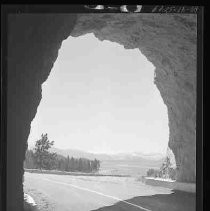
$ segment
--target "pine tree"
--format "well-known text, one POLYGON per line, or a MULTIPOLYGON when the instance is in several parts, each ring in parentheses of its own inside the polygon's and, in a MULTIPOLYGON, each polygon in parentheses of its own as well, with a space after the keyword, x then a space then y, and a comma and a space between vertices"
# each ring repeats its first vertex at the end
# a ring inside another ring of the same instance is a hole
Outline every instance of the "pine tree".
POLYGON ((53 169, 55 167, 56 159, 56 153, 50 153, 48 150, 53 146, 54 142, 55 141, 52 141, 50 142, 47 136, 47 134, 42 134, 41 137, 41 139, 37 140, 35 146, 35 151, 34 155, 35 161, 37 168, 42 169, 53 169))

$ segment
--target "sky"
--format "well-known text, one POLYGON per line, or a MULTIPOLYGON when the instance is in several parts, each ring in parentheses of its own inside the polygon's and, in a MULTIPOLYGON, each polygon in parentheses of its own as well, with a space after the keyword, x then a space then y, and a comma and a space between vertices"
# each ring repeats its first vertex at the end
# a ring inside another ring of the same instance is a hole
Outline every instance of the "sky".
POLYGON ((47 133, 49 140, 55 142, 54 147, 65 149, 77 149, 90 152, 103 153, 130 153, 134 152, 151 153, 160 153, 165 154, 168 146, 169 134, 167 109, 154 82, 154 67, 140 51, 139 49, 124 49, 124 47, 116 43, 108 41, 100 41, 92 34, 87 34, 76 38, 70 37, 63 42, 59 52, 58 57, 48 78, 42 85, 42 98, 35 117, 31 124, 31 130, 28 140, 29 146, 33 146, 36 140, 40 139, 42 133, 47 133))

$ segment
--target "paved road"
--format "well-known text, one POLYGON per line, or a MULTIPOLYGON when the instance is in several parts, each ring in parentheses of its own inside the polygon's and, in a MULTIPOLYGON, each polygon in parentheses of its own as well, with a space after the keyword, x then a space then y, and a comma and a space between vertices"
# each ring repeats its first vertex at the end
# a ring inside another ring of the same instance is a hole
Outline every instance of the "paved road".
POLYGON ((30 173, 26 172, 24 176, 24 191, 33 197, 38 206, 39 209, 43 211, 88 211, 92 210, 109 211, 118 211, 122 210, 129 211, 154 211, 158 210, 165 211, 163 210, 172 211, 191 211, 195 210, 195 194, 175 193, 171 190, 166 188, 154 187, 146 185, 132 178, 106 177, 75 176, 42 174, 30 173))

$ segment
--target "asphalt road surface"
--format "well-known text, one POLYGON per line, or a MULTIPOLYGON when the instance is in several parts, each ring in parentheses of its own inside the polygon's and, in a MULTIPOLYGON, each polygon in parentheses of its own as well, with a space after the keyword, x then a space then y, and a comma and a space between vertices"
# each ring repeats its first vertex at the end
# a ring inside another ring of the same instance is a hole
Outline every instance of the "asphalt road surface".
POLYGON ((134 178, 124 177, 109 177, 81 176, 59 175, 41 174, 24 172, 24 192, 32 196, 36 203, 39 210, 44 211, 89 211, 93 210, 104 211, 195 211, 195 194, 180 192, 175 192, 172 190, 165 188, 150 186, 144 184, 138 181, 134 178))

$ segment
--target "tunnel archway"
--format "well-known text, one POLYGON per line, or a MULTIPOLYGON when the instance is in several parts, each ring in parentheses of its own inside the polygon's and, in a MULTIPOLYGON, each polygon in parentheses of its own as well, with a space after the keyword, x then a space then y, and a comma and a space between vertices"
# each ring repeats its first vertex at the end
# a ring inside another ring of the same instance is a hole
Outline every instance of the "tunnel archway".
POLYGON ((92 33, 75 38, 70 36, 63 42, 56 60, 48 78, 42 85, 42 99, 39 105, 36 115, 31 124, 30 134, 28 138, 28 145, 31 150, 42 133, 47 132, 49 138, 55 141, 55 147, 66 149, 75 149, 82 150, 86 152, 112 154, 123 153, 130 154, 140 153, 157 154, 160 156, 165 156, 169 138, 169 132, 167 108, 163 101, 159 91, 154 83, 154 66, 140 53, 138 49, 125 50, 123 46, 109 41, 99 41, 92 33))
POLYGON ((164 101, 168 108, 170 133, 169 146, 173 151, 175 155, 177 166, 179 167, 178 176, 178 180, 184 182, 195 182, 196 134, 196 52, 197 30, 196 15, 158 14, 73 14, 56 14, 23 14, 21 15, 10 15, 8 19, 8 82, 7 135, 7 176, 7 197, 10 202, 8 205, 8 210, 21 210, 23 199, 22 177, 24 172, 23 165, 27 140, 30 130, 30 124, 34 117, 41 98, 41 84, 46 80, 55 61, 60 47, 63 40, 70 36, 79 36, 88 33, 93 32, 95 36, 101 40, 108 40, 122 44, 126 48, 138 48, 156 68, 155 83, 161 94, 164 101))

